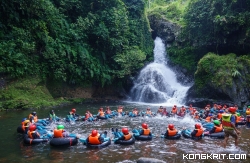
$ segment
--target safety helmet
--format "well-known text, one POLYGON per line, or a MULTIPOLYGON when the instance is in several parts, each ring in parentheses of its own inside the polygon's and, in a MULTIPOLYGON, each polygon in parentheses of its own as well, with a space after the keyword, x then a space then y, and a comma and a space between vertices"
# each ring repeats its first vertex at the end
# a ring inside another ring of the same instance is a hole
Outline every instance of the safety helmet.
POLYGON ((57 127, 58 131, 60 129, 64 129, 64 125, 58 125, 57 127))
POLYGON ((172 130, 173 128, 174 130, 174 125, 173 124, 169 124, 168 127, 168 128, 172 130))
POLYGON ((236 112, 236 108, 234 107, 229 107, 229 112, 234 113, 236 112))
POLYGON ((237 116, 240 116, 240 113, 237 113, 237 116))
POLYGON ((201 125, 197 123, 196 125, 195 123, 195 128, 198 129, 202 128, 201 127, 201 125))
POLYGON ((92 130, 91 136, 92 135, 93 136, 97 136, 98 132, 97 130, 92 130))
POLYGON ((208 116, 213 116, 213 114, 211 113, 209 113, 208 116))
POLYGON ((74 108, 71 110, 74 114, 76 111, 76 109, 74 108))
POLYGON ((31 131, 35 131, 36 129, 36 125, 32 125, 30 126, 29 127, 30 132, 31 131))
POLYGON ((27 118, 23 118, 22 121, 23 123, 26 119, 27 121, 27 118))
POLYGON ((37 113, 36 112, 32 112, 32 114, 34 117, 37 113))
POLYGON ((216 125, 219 125, 220 123, 220 121, 219 120, 215 120, 212 122, 216 125))
POLYGON ((144 122, 141 126, 143 127, 141 128, 147 129, 148 127, 149 126, 145 123, 144 122))
POLYGON ((128 134, 129 133, 128 128, 122 128, 123 135, 124 134, 128 134))
POLYGON ((250 111, 246 111, 246 115, 250 115, 250 111))

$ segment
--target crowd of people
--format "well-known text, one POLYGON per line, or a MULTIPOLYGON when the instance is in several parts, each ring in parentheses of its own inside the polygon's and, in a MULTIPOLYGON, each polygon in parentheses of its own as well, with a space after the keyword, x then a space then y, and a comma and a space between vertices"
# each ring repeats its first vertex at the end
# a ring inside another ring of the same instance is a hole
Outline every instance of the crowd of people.
MULTIPOLYGON (((98 119, 98 117, 112 117, 118 115, 124 116, 125 115, 133 117, 134 116, 149 116, 149 117, 157 115, 164 116, 176 116, 183 117, 187 115, 191 116, 197 122, 194 126, 194 130, 190 134, 192 138, 202 138, 203 133, 209 134, 223 132, 225 133, 224 146, 228 143, 229 136, 232 136, 235 140, 235 144, 237 147, 240 132, 237 128, 237 124, 240 122, 245 124, 248 127, 250 127, 250 106, 248 106, 245 112, 247 117, 240 115, 239 111, 237 106, 233 106, 221 105, 214 104, 211 108, 209 104, 204 109, 196 110, 191 104, 187 110, 183 105, 178 109, 175 104, 169 112, 165 107, 160 106, 155 114, 149 107, 144 111, 140 111, 136 108, 129 112, 124 112, 124 108, 120 106, 114 111, 111 110, 110 107, 106 107, 105 112, 102 107, 99 109, 97 114, 93 115, 89 110, 86 111, 85 116, 81 116, 77 114, 75 108, 71 109, 71 110, 67 116, 67 118, 72 118, 77 119, 81 118, 86 121, 93 121, 98 119), (205 123, 212 123, 214 124, 212 128, 205 131, 201 125, 205 123)), ((36 130, 38 126, 46 126, 51 122, 60 120, 60 118, 56 116, 54 111, 51 109, 47 120, 42 119, 38 119, 36 111, 29 114, 28 118, 24 118, 22 121, 22 128, 23 132, 27 134, 29 138, 34 139, 40 138, 40 134, 36 130)), ((92 144, 102 144, 105 140, 105 136, 108 133, 106 132, 99 134, 97 130, 92 130, 91 134, 87 137, 87 143, 92 144)), ((133 135, 127 127, 121 129, 121 132, 112 128, 112 132, 115 136, 115 140, 129 140, 133 135)), ((64 130, 64 126, 60 124, 57 128, 53 130, 53 138, 59 138, 68 137, 69 133, 64 130)), ((164 137, 169 137, 174 136, 180 132, 175 128, 174 124, 169 124, 165 133, 164 132, 164 137)), ((149 128, 148 124, 144 123, 141 126, 142 128, 139 133, 139 135, 147 135, 151 136, 152 134, 149 128)), ((183 130, 187 130, 184 127, 183 130)))

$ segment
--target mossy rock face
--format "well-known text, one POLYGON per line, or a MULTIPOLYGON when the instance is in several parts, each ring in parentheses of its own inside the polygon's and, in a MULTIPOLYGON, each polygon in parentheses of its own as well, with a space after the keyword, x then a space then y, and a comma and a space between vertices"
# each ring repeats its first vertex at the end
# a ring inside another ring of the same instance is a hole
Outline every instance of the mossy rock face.
POLYGON ((234 54, 229 54, 220 56, 213 53, 208 53, 200 60, 197 67, 197 71, 195 73, 195 83, 192 89, 193 89, 188 98, 191 96, 194 96, 192 98, 198 97, 211 98, 219 98, 225 100, 231 100, 236 104, 241 105, 247 102, 250 98, 250 77, 249 73, 250 69, 250 57, 245 55, 238 57, 234 54))

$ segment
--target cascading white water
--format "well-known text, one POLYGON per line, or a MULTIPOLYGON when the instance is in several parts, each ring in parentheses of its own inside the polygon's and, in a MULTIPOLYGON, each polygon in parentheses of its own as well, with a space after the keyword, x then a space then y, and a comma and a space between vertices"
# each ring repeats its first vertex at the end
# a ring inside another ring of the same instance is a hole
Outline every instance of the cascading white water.
POLYGON ((189 88, 184 86, 177 82, 176 76, 174 72, 168 67, 166 55, 165 46, 161 39, 157 37, 154 42, 155 43, 154 54, 154 62, 148 65, 142 69, 138 77, 134 82, 134 86, 131 90, 130 96, 133 101, 147 103, 162 103, 166 106, 173 106, 173 104, 182 104, 185 97, 186 93, 189 88))

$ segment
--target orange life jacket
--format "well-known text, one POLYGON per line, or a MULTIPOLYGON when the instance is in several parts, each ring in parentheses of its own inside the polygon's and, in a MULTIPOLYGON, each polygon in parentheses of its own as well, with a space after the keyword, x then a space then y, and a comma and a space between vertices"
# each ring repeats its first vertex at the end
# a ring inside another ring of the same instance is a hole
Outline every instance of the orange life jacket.
POLYGON ((216 126, 215 124, 214 128, 215 126, 215 133, 220 132, 223 130, 222 124, 219 125, 221 126, 216 126))
POLYGON ((206 117, 205 121, 207 122, 211 122, 211 117, 207 116, 209 117, 206 117))
POLYGON ((186 108, 181 108, 181 112, 185 112, 186 110, 186 108))
POLYGON ((92 114, 90 113, 86 113, 85 116, 85 120, 92 116, 92 114))
POLYGON ((150 133, 150 129, 143 129, 143 135, 149 135, 150 133))
POLYGON ((28 131, 28 137, 32 139, 33 139, 33 138, 32 134, 35 133, 39 136, 40 136, 39 133, 35 132, 37 131, 31 131, 33 132, 28 131))
POLYGON ((235 116, 236 118, 236 123, 242 122, 241 121, 241 116, 235 116))
POLYGON ((126 135, 124 135, 125 140, 130 140, 132 136, 130 133, 126 135))
POLYGON ((137 112, 139 111, 135 110, 134 109, 133 114, 137 115, 139 113, 137 112))
POLYGON ((217 118, 220 119, 222 118, 222 114, 220 113, 218 113, 217 118))
POLYGON ((195 115, 194 118, 195 119, 200 119, 200 116, 199 115, 195 115))
POLYGON ((123 112, 122 108, 118 108, 118 113, 122 113, 123 112))
POLYGON ((193 112, 193 109, 195 108, 191 107, 189 109, 190 112, 193 112))
POLYGON ((172 108, 172 113, 176 114, 177 112, 177 108, 172 108))
POLYGON ((95 145, 101 144, 101 142, 99 140, 100 134, 96 135, 98 136, 93 136, 90 134, 88 138, 89 139, 89 143, 95 145))
POLYGON ((175 136, 177 134, 177 130, 175 128, 172 130, 171 131, 168 127, 167 132, 168 130, 168 136, 175 136))
POLYGON ((194 129, 198 131, 197 132, 195 136, 198 137, 199 137, 203 134, 203 130, 201 129, 194 129))
POLYGON ((103 117, 105 115, 103 111, 100 110, 99 112, 99 116, 103 117))
POLYGON ((147 114, 151 115, 153 113, 150 111, 146 111, 146 115, 147 114))
POLYGON ((54 132, 54 138, 62 138, 63 136, 63 130, 61 129, 57 130, 59 129, 55 129, 54 132))

